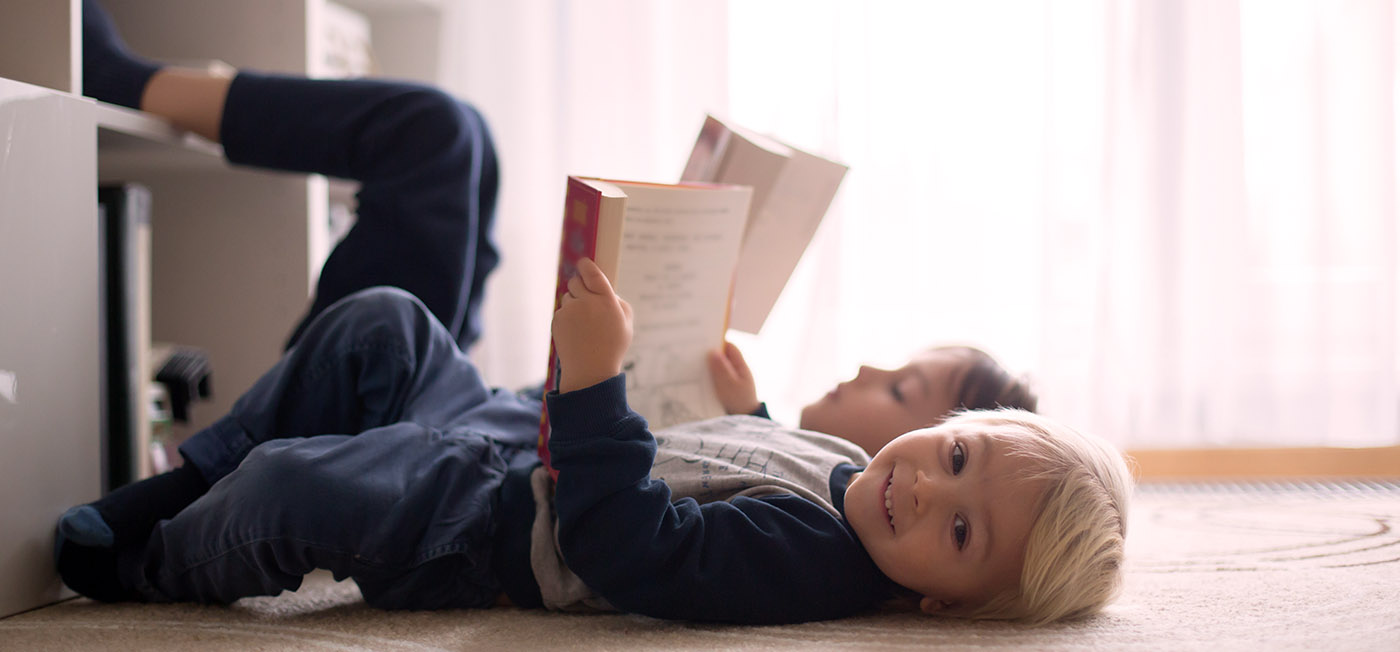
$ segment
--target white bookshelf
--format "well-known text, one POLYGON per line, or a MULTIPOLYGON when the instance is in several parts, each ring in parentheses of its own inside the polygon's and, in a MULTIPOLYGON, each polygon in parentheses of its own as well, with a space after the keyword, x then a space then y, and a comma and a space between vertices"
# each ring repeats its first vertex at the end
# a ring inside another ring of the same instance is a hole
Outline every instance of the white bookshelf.
POLYGON ((109 170, 116 170, 137 172, 190 169, 212 170, 225 168, 221 146, 197 135, 174 128, 169 123, 133 109, 97 102, 93 102, 96 108, 97 142, 104 166, 109 170))
POLYGON ((0 151, 0 579, 0 616, 63 597, 52 564, 53 529, 56 517, 72 504, 97 498, 101 484, 102 378, 96 185, 90 177, 96 160, 92 103, 61 92, 0 77, 0 133, 5 135, 0 151))
MULTIPOLYGON (((61 234, 79 250, 75 258, 91 255, 93 272, 79 291, 51 300, 83 318, 71 337, 75 352, 93 349, 61 372, 71 378, 89 378, 74 396, 67 418, 12 438, 10 413, 0 391, 0 478, 44 478, 43 486, 58 488, 40 495, 0 485, 6 525, 0 529, 0 617, 61 598, 60 585, 51 570, 52 525, 64 508, 100 496, 100 387, 98 385, 95 189, 101 182, 137 182, 152 189, 150 331, 152 340, 200 347, 209 353, 213 377, 213 401, 195 404, 192 423, 177 434, 189 434, 227 411, 238 396, 279 357, 285 340, 308 305, 322 263, 332 244, 328 218, 331 204, 353 198, 354 184, 303 174, 274 173, 234 167, 224 162, 220 145, 183 132, 150 115, 81 98, 80 0, 4 0, 4 20, 0 20, 0 126, 53 131, 53 150, 42 155, 69 157, 63 166, 29 159, 41 156, 42 147, 11 153, 10 164, 0 165, 0 188, 26 188, 0 198, 0 233, 20 223, 40 240, 61 234), (57 116, 6 111, 16 98, 42 96, 67 108, 57 116)), ((336 74, 330 53, 335 29, 364 26, 372 44, 371 73, 437 83, 442 4, 434 0, 344 0, 338 8, 327 0, 101 0, 136 53, 167 62, 219 60, 240 68, 321 77, 336 74)), ((0 340, 53 329, 27 321, 14 328, 19 300, 0 291, 0 340)), ((8 349, 0 348, 0 383, 7 372, 8 349)), ((43 290, 43 275, 30 280, 43 290)))

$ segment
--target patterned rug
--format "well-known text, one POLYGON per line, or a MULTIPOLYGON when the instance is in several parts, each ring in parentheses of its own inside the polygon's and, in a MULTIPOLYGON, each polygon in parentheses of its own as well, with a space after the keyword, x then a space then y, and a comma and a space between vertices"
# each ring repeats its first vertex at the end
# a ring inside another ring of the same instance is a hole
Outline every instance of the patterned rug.
POLYGON ((558 614, 507 608, 477 612, 387 613, 366 607, 353 584, 313 574, 299 591, 272 598, 245 599, 232 607, 105 605, 80 599, 0 620, 0 650, 377 650, 398 651, 508 649, 880 649, 1189 650, 1400 650, 1400 484, 1358 482, 1337 484, 1145 485, 1139 489, 1130 522, 1128 575, 1124 595, 1103 616, 1036 629, 1007 623, 962 622, 887 611, 831 622, 772 627, 720 626, 665 622, 635 616, 558 614))

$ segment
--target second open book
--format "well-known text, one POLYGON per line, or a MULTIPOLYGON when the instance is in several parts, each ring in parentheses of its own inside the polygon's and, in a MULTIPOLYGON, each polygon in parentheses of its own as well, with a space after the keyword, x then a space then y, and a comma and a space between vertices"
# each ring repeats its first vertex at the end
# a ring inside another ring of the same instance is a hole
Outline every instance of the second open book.
MULTIPOLYGON (((593 258, 608 277, 617 293, 632 305, 634 336, 623 362, 629 406, 645 418, 653 429, 725 414, 713 390, 705 355, 722 345, 726 330, 740 320, 745 330, 758 331, 814 233, 846 170, 844 166, 732 127, 710 117, 706 121, 680 184, 661 184, 571 176, 567 182, 555 299, 555 309, 581 257, 593 258)), ((557 389, 562 373, 551 344, 545 391, 557 389)), ((541 419, 541 454, 548 463, 547 441, 550 428, 547 412, 541 419)))

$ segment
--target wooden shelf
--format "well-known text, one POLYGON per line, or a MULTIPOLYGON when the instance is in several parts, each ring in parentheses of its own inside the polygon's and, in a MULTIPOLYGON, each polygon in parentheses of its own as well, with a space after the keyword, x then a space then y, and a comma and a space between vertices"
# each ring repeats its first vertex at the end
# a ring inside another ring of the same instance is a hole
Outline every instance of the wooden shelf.
POLYGON ((1370 448, 1268 448, 1246 449, 1223 448, 1217 449, 1143 450, 1127 451, 1137 464, 1139 477, 1144 480, 1199 479, 1322 478, 1400 478, 1400 446, 1370 448))

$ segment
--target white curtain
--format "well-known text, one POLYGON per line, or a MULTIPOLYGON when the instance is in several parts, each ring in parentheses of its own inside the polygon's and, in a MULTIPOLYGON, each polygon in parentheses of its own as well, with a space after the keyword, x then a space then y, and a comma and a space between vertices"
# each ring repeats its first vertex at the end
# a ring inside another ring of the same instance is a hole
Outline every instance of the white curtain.
POLYGON ((484 335, 472 354, 490 383, 517 388, 542 381, 546 367, 565 178, 570 174, 657 181, 677 181, 706 111, 726 106, 726 15, 723 4, 598 0, 444 0, 444 66, 448 89, 476 104, 492 128, 500 160, 502 181, 497 230, 504 261, 487 286, 484 335))
POLYGON ((1046 325, 1037 375, 1043 379, 1048 408, 1136 446, 1223 445, 1382 445, 1400 443, 1397 433, 1397 268, 1394 15, 1391 2, 1201 0, 1189 2, 1053 3, 1047 51, 1047 191, 1044 209, 1046 325))
POLYGON ((474 354, 494 382, 519 386, 541 376, 564 173, 664 180, 676 178, 706 110, 851 164, 843 190, 763 334, 735 337, 756 369, 762 395, 784 421, 865 362, 893 365, 926 345, 975 343, 1034 380, 1045 412, 1131 447, 1239 445, 1384 445, 1397 444, 1400 292, 1395 201, 1395 17, 1392 3, 1287 0, 890 2, 629 2, 449 0, 448 62, 455 91, 478 102, 495 128, 505 170, 500 229, 508 261, 490 287, 487 338, 474 354))

